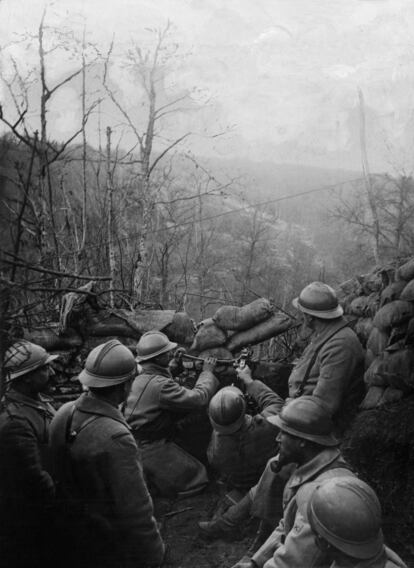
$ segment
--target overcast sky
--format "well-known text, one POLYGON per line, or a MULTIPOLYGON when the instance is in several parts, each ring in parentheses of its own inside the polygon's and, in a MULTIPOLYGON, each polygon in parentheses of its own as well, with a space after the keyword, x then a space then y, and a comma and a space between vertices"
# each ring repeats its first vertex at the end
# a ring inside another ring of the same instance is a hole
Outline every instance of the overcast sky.
MULTIPOLYGON (((106 49, 114 33, 119 50, 131 40, 144 44, 149 39, 145 27, 163 27, 169 18, 174 27, 173 37, 186 57, 179 60, 166 79, 167 85, 179 89, 199 88, 194 96, 198 105, 208 102, 208 110, 195 119, 192 112, 185 118, 177 116, 177 128, 214 133, 231 126, 230 134, 212 141, 201 136, 192 139, 193 149, 200 152, 260 160, 313 164, 318 166, 360 168, 358 128, 358 87, 362 90, 367 105, 368 151, 373 169, 382 170, 404 167, 411 171, 414 165, 414 0, 140 0, 56 0, 48 12, 48 23, 81 31, 85 20, 88 39, 106 49)), ((44 4, 43 0, 0 0, 0 31, 3 47, 20 32, 36 30, 44 4)), ((79 93, 69 85, 58 97, 59 110, 55 109, 53 127, 56 138, 67 136, 76 119, 79 108, 79 93)), ((11 52, 22 66, 31 56, 17 45, 2 51, 3 72, 7 71, 6 57, 11 52)), ((116 78, 126 100, 138 95, 124 79, 121 70, 113 68, 111 77, 116 78)), ((64 66, 63 62, 49 68, 49 79, 60 77, 64 66)))

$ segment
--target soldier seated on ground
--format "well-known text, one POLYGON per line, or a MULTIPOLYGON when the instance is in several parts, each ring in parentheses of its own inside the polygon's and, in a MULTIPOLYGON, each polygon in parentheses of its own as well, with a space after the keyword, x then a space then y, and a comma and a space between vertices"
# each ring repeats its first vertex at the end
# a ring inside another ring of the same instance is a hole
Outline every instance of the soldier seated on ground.
POLYGON ((257 483, 266 465, 267 461, 277 453, 278 445, 275 438, 279 430, 268 421, 267 417, 277 415, 283 406, 284 400, 259 380, 253 380, 248 376, 239 371, 239 378, 246 387, 246 393, 251 396, 258 408, 258 413, 253 416, 246 413, 246 405, 245 398, 241 390, 233 386, 224 387, 214 395, 210 402, 208 412, 213 431, 207 454, 210 465, 218 473, 219 477, 225 484, 227 490, 231 492, 230 500, 240 498, 253 486, 257 483))
POLYGON ((308 498, 317 484, 324 479, 336 476, 350 476, 354 475, 343 458, 338 447, 339 442, 333 434, 334 427, 328 410, 318 398, 310 396, 303 396, 288 403, 278 416, 268 418, 281 430, 278 437, 280 444, 279 456, 270 460, 260 481, 237 505, 230 507, 222 517, 216 520, 215 525, 209 527, 211 533, 216 532, 214 536, 218 536, 219 528, 222 535, 239 529, 246 516, 252 515, 273 524, 273 532, 251 557, 246 555, 235 565, 239 568, 252 568, 256 566, 269 568, 306 567, 317 566, 319 561, 323 562, 323 555, 317 547, 307 519, 306 509, 308 498), (277 525, 273 517, 280 495, 279 469, 290 468, 290 475, 283 492, 283 517, 277 525))
POLYGON ((170 356, 178 344, 169 341, 166 335, 158 331, 150 331, 143 335, 137 345, 137 360, 143 370, 134 382, 124 410, 125 417, 141 450, 144 471, 151 490, 167 496, 172 495, 186 496, 202 491, 209 481, 204 465, 197 459, 178 445, 175 430, 176 422, 190 412, 206 408, 211 398, 219 388, 219 382, 213 373, 216 360, 209 357, 204 363, 203 369, 193 389, 186 388, 174 380, 169 369, 170 356))
POLYGON ((310 499, 307 512, 310 525, 316 537, 317 544, 331 562, 331 568, 406 568, 405 564, 397 554, 384 545, 383 534, 381 528, 381 509, 379 501, 375 493, 370 486, 358 479, 350 478, 334 478, 325 481, 315 489, 310 499))

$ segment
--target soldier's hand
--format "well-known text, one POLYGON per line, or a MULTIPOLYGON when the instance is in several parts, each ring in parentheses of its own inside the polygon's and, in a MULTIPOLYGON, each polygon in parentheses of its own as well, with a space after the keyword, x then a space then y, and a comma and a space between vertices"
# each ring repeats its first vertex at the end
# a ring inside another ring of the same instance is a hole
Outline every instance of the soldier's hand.
POLYGON ((239 379, 239 380, 243 382, 245 386, 246 386, 252 383, 253 381, 252 373, 250 368, 246 365, 244 367, 240 368, 241 367, 236 367, 236 372, 239 379))
POLYGON ((217 359, 213 357, 208 357, 204 360, 203 367, 203 371, 207 371, 214 372, 217 362, 217 359))
POLYGON ((182 356, 186 353, 186 349, 182 347, 178 347, 174 352, 174 354, 173 358, 178 361, 180 361, 182 360, 182 356))
POLYGON ((251 558, 247 556, 243 556, 238 562, 231 567, 232 568, 255 568, 256 564, 253 562, 251 558))
POLYGON ((169 363, 169 369, 173 377, 177 377, 178 376, 182 373, 184 369, 183 362, 183 357, 182 357, 186 352, 185 348, 180 347, 175 350, 175 351, 173 356, 169 363))

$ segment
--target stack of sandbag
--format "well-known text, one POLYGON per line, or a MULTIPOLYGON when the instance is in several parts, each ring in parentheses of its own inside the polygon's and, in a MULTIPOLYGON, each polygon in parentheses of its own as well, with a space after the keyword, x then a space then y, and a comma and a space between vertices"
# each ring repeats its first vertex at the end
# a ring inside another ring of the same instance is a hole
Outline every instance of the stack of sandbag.
POLYGON ((89 317, 85 330, 89 336, 95 337, 116 336, 127 338, 136 343, 143 333, 152 330, 164 331, 170 340, 186 346, 190 345, 193 340, 195 332, 195 327, 193 321, 186 312, 177 312, 173 310, 135 310, 116 309, 108 311, 103 310, 93 314, 89 317))
POLYGON ((203 357, 209 355, 221 359, 231 359, 235 354, 248 345, 256 345, 288 330, 292 325, 292 320, 284 314, 276 312, 268 299, 260 298, 242 307, 226 305, 219 308, 212 317, 200 322, 195 336, 190 351, 203 357))
POLYGON ((366 350, 365 371, 364 378, 368 392, 360 408, 365 410, 381 407, 400 400, 414 392, 414 257, 400 266, 377 268, 370 273, 347 281, 339 287, 338 294, 345 312, 351 319, 355 319, 355 330, 366 350))

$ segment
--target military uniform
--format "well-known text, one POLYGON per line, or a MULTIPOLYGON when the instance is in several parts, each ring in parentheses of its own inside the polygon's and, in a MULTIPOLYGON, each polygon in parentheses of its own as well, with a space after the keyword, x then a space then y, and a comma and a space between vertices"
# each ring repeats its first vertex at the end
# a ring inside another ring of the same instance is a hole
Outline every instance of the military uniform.
POLYGON ((398 555, 386 546, 384 546, 384 549, 374 558, 366 560, 356 560, 354 565, 347 562, 346 566, 341 564, 337 562, 333 562, 330 568, 400 568, 407 568, 407 566, 398 555))
POLYGON ((364 390, 363 376, 364 370, 364 351, 358 338, 353 330, 346 324, 346 320, 342 317, 334 320, 325 320, 323 330, 318 333, 314 333, 310 343, 301 356, 295 363, 289 378, 289 398, 294 398, 301 394, 319 397, 324 402, 331 412, 335 423, 340 433, 353 417, 348 414, 356 409, 358 404, 362 398, 364 390), (306 383, 302 386, 305 377, 308 372, 306 383))
POLYGON ((211 371, 202 371, 193 389, 185 388, 174 381, 168 369, 150 361, 140 363, 144 371, 135 379, 124 410, 125 417, 140 447, 145 475, 150 485, 166 495, 176 493, 187 494, 198 491, 208 483, 207 473, 202 463, 173 442, 175 422, 187 412, 205 408, 220 384, 211 371))
POLYGON ((49 515, 54 495, 54 484, 48 469, 48 436, 49 424, 55 413, 54 409, 48 401, 39 394, 37 399, 31 398, 12 389, 5 395, 0 416, 0 539, 1 557, 5 566, 27 566, 44 560, 46 553, 44 535, 49 523, 49 515))
POLYGON ((136 444, 128 426, 119 410, 91 393, 85 393, 76 401, 61 407, 51 425, 51 449, 60 490, 59 494, 62 513, 66 517, 63 526, 66 536, 73 534, 77 547, 75 558, 77 566, 122 568, 127 567, 159 566, 163 560, 164 548, 153 514, 153 505, 145 484, 136 444))
POLYGON ((247 394, 251 395, 259 407, 259 413, 254 416, 245 415, 244 421, 240 429, 231 433, 223 433, 213 430, 211 441, 207 453, 210 465, 217 470, 230 487, 245 491, 256 484, 262 474, 267 462, 277 451, 278 445, 275 439, 279 430, 267 420, 267 416, 278 415, 285 401, 261 381, 257 380, 247 386, 247 394))
MULTIPOLYGON (((314 489, 322 480, 334 477, 354 475, 337 448, 326 448, 310 461, 294 470, 285 487, 283 497, 283 517, 274 531, 258 551, 252 556, 252 560, 260 567, 271 568, 280 568, 329 566, 329 562, 324 557, 317 545, 307 518, 307 504, 314 489)), ((271 506, 272 502, 267 491, 261 491, 260 481, 254 496, 254 504, 258 505, 257 500, 266 497, 266 506, 271 506)))

